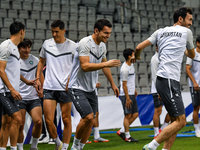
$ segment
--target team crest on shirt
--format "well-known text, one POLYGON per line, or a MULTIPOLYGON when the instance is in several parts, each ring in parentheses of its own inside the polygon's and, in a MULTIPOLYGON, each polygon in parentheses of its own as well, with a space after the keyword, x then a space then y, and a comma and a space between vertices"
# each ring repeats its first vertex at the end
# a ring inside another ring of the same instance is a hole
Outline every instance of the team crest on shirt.
POLYGON ((33 61, 29 61, 29 64, 32 65, 33 65, 33 61))
POLYGON ((102 47, 100 47, 100 51, 102 52, 102 47))

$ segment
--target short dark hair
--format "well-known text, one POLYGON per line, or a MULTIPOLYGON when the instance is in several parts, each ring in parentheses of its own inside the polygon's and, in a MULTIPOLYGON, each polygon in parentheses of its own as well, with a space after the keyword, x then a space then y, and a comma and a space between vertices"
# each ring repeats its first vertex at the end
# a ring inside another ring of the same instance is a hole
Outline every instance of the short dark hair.
POLYGON ((125 60, 128 60, 128 56, 132 56, 132 54, 134 51, 134 50, 130 48, 126 48, 123 52, 123 57, 124 55, 125 60))
POLYGON ((21 22, 18 21, 14 21, 10 26, 10 31, 11 35, 14 35, 20 32, 20 31, 25 29, 25 25, 21 22))
POLYGON ((110 23, 111 22, 106 19, 100 19, 98 20, 97 20, 94 26, 94 30, 96 27, 100 32, 104 27, 105 26, 106 26, 110 28, 112 28, 112 24, 110 23))
POLYGON ((182 17, 184 20, 187 14, 188 13, 192 15, 193 13, 191 9, 187 7, 180 7, 180 8, 175 10, 173 18, 174 19, 174 23, 178 22, 178 18, 181 17, 182 17))
POLYGON ((200 43, 200 37, 199 35, 196 39, 196 42, 200 43))
POLYGON ((19 50, 22 46, 22 48, 31 47, 32 45, 32 43, 30 39, 26 38, 24 38, 24 40, 18 44, 18 48, 19 50))
POLYGON ((52 28, 59 27, 61 29, 59 30, 63 30, 65 26, 65 24, 62 20, 58 19, 56 21, 55 19, 51 25, 52 28))

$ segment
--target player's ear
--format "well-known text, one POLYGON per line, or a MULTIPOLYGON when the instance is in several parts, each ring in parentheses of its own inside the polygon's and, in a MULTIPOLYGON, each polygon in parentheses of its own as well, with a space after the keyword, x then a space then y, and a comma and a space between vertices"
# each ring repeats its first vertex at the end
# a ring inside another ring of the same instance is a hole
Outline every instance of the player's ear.
POLYGON ((99 31, 96 27, 94 30, 95 35, 96 34, 100 33, 99 32, 99 31))

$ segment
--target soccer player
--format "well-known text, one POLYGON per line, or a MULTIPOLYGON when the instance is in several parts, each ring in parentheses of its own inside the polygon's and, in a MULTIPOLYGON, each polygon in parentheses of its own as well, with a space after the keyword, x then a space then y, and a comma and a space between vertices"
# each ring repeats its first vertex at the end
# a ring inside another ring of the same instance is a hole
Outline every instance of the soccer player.
MULTIPOLYGON (((19 103, 19 108, 22 115, 22 123, 20 127, 19 134, 18 142, 17 144, 18 150, 23 150, 23 142, 24 138, 23 131, 25 122, 25 118, 26 112, 28 112, 33 120, 34 124, 32 131, 32 136, 33 136, 32 140, 32 144, 30 150, 37 150, 38 139, 40 136, 42 128, 42 112, 41 103, 38 94, 42 97, 42 93, 37 93, 37 92, 34 86, 35 82, 35 80, 39 79, 35 79, 37 66, 39 59, 36 57, 30 54, 32 43, 29 39, 25 38, 18 46, 18 48, 20 55, 20 72, 21 76, 20 87, 20 93, 22 97, 22 99, 19 103)), ((41 83, 43 83, 44 77, 40 77, 41 81, 41 83)))
POLYGON ((200 128, 199 115, 200 99, 200 65, 200 37, 199 35, 196 39, 196 44, 197 46, 195 50, 195 58, 192 60, 191 58, 187 57, 186 66, 186 72, 189 78, 189 84, 192 101, 193 109, 193 119, 195 131, 196 137, 200 137, 200 128))
POLYGON ((19 128, 22 121, 22 116, 17 105, 17 101, 21 100, 22 98, 20 94, 19 94, 20 72, 20 64, 19 60, 20 58, 17 46, 21 41, 23 41, 25 34, 25 27, 23 23, 16 21, 10 25, 10 32, 11 34, 10 39, 6 40, 0 44, 0 78, 1 76, 0 83, 0 97, 2 104, 2 108, 1 106, 0 110, 3 110, 2 123, 0 138, 0 149, 2 150, 6 150, 7 143, 11 126, 12 123, 12 127, 15 132, 11 134, 12 138, 10 138, 11 148, 11 150, 17 150, 17 141, 19 132, 19 128))
POLYGON ((119 91, 115 84, 114 84, 110 69, 110 67, 117 67, 121 64, 119 60, 111 60, 107 61, 106 56, 106 47, 105 43, 110 36, 112 29, 112 25, 108 20, 104 19, 99 19, 101 20, 97 20, 94 26, 94 33, 90 36, 83 38, 79 43, 76 51, 74 60, 73 65, 73 69, 70 80, 69 85, 69 92, 71 96, 73 103, 80 114, 82 118, 77 127, 72 147, 71 150, 83 149, 86 142, 90 135, 94 121, 95 116, 97 109, 97 97, 95 91, 96 84, 97 82, 98 74, 97 70, 102 69, 105 75, 109 81, 114 92, 117 97, 119 96, 119 91))
POLYGON ((120 98, 124 112, 125 118, 124 116, 124 121, 123 125, 124 125, 117 133, 121 138, 127 142, 138 142, 138 140, 131 137, 129 130, 129 127, 138 116, 138 109, 137 102, 135 97, 137 97, 137 92, 135 89, 135 69, 133 64, 131 61, 132 56, 134 56, 134 50, 129 48, 128 48, 123 51, 123 55, 126 61, 122 64, 122 66, 120 70, 120 80, 121 84, 120 89, 120 98), (125 135, 124 133, 125 131, 125 135))
MULTIPOLYGON (((46 70, 44 83, 43 88, 44 100, 43 104, 43 108, 47 129, 50 135, 54 140, 56 144, 55 150, 66 150, 68 147, 70 141, 72 129, 71 124, 71 99, 67 91, 68 85, 68 79, 72 69, 72 61, 74 53, 76 49, 76 43, 64 37, 66 31, 63 26, 65 26, 63 21, 58 19, 54 21, 51 25, 51 29, 53 38, 46 40, 43 44, 40 54, 40 58, 37 69, 37 79, 40 75, 46 62, 46 70), (54 124, 54 115, 57 103, 60 103, 62 113, 62 117, 64 125, 63 138, 63 145, 60 140, 57 133, 57 129, 54 124)), ((38 82, 40 80, 35 80, 38 82)))
POLYGON ((159 124, 160 120, 159 117, 162 112, 163 101, 160 98, 160 97, 157 92, 156 87, 156 75, 158 67, 159 62, 158 57, 158 48, 156 43, 156 51, 154 55, 152 56, 151 61, 151 76, 152 78, 151 91, 154 101, 154 109, 155 107, 154 112, 153 118, 154 130, 154 138, 156 138, 161 131, 167 126, 170 120, 170 119, 168 112, 165 118, 164 124, 162 125, 160 129, 159 128, 159 124))
POLYGON ((174 25, 172 26, 159 29, 152 34, 148 39, 137 45, 135 52, 135 57, 132 58, 134 62, 137 59, 141 59, 140 56, 141 51, 146 47, 157 43, 158 47, 159 59, 159 64, 157 73, 156 86, 157 91, 161 98, 168 112, 171 119, 171 124, 164 128, 162 132, 151 142, 143 147, 143 150, 155 150, 161 143, 165 141, 164 145, 162 150, 170 149, 173 144, 177 134, 179 130, 185 126, 186 124, 185 110, 184 107, 181 94, 180 83, 179 84, 180 79, 181 65, 184 53, 189 57, 193 59, 195 55, 193 41, 193 36, 191 31, 189 28, 192 24, 193 17, 192 16, 192 10, 187 7, 182 7, 174 11, 174 25))

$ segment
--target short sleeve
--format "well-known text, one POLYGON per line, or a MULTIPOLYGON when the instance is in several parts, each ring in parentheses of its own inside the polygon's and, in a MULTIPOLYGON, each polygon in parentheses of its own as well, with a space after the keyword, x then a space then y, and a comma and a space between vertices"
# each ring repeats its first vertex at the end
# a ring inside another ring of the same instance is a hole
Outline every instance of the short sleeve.
POLYGON ((128 79, 128 74, 129 76, 128 70, 123 70, 122 69, 121 74, 122 81, 127 81, 128 79))
POLYGON ((191 58, 187 57, 186 64, 192 66, 192 64, 193 60, 191 58))
POLYGON ((158 33, 161 29, 157 30, 147 39, 153 44, 153 45, 157 43, 157 39, 158 33))
POLYGON ((191 30, 189 29, 187 29, 187 45, 186 46, 188 50, 189 48, 189 50, 194 48, 193 40, 193 36, 191 30))
POLYGON ((46 59, 45 52, 45 43, 43 43, 39 56, 46 59))
POLYGON ((103 59, 106 58, 106 54, 107 52, 105 44, 103 45, 105 46, 103 46, 105 50, 103 56, 102 57, 103 59))
POLYGON ((88 44, 90 43, 86 42, 82 41, 83 42, 80 42, 77 49, 79 56, 90 56, 90 48, 88 44))
POLYGON ((10 56, 10 52, 8 46, 6 45, 7 46, 1 45, 0 46, 0 60, 7 61, 8 57, 10 56))

